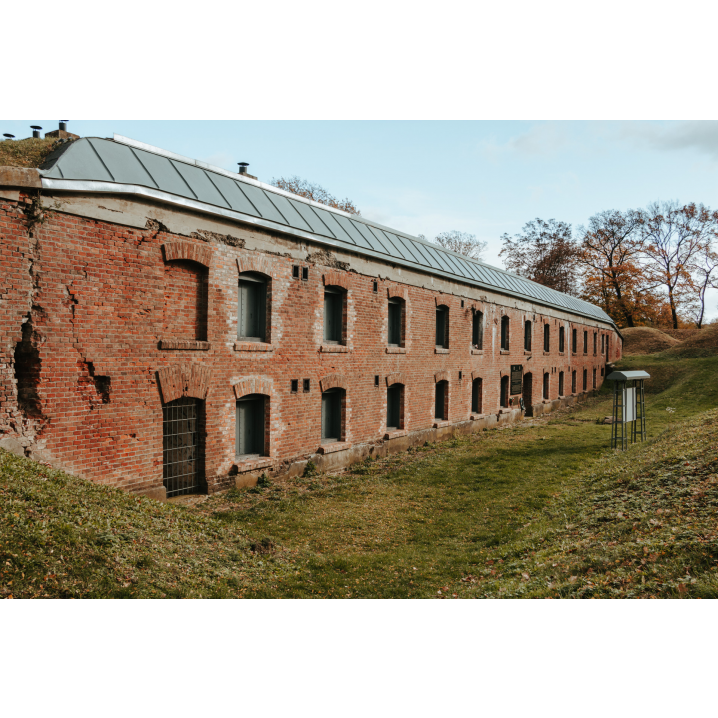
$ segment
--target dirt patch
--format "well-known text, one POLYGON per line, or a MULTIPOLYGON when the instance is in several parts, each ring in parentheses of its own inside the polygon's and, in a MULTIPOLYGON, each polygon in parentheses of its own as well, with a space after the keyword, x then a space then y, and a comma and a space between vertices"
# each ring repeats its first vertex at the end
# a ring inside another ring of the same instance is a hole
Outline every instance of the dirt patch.
POLYGON ((646 327, 635 327, 620 330, 624 338, 623 351, 624 355, 640 355, 651 354, 664 351, 673 347, 679 343, 679 340, 658 329, 646 327))

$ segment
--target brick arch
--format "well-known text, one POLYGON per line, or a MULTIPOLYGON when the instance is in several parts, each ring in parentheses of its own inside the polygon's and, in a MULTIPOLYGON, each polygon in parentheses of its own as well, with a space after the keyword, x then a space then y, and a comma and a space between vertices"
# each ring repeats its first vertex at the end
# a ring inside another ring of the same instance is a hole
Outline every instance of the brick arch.
POLYGON ((435 382, 446 381, 450 381, 450 373, 448 370, 444 370, 435 373, 435 382))
POLYGON ((406 381, 405 376, 403 372, 396 372, 386 376, 386 382, 387 388, 395 384, 399 384, 406 385, 406 381))
POLYGON ((274 262, 264 255, 249 254, 243 255, 237 258, 237 264, 239 273, 250 272, 256 272, 274 278, 276 270, 274 262))
POLYGON ((474 371, 471 373, 471 377, 472 381, 483 378, 483 373, 478 371, 474 371))
POLYGON ((249 376, 243 378, 232 386, 237 399, 252 394, 260 394, 272 397, 274 393, 273 379, 261 376, 249 376))
POLYGON ((347 383, 345 377, 340 374, 336 373, 334 374, 330 374, 325 376, 320 379, 320 387, 322 392, 326 391, 333 388, 338 388, 347 389, 347 383))
POLYGON ((451 303, 452 297, 449 295, 440 294, 440 295, 434 297, 435 299, 435 304, 437 307, 441 306, 445 306, 449 308, 451 307, 451 303))
POLYGON ((405 286, 394 284, 389 284, 386 286, 387 290, 387 295, 388 299, 395 298, 402 298, 405 302, 408 301, 408 288, 405 286))
POLYGON ((335 271, 331 271, 323 273, 324 286, 339 286, 348 291, 350 288, 350 278, 348 274, 335 271))
POLYGON ((167 403, 183 397, 191 397, 205 400, 208 394, 211 377, 211 370, 204 366, 197 364, 182 363, 168 366, 157 371, 157 379, 162 395, 163 402, 167 403))
POLYGON ((165 261, 188 260, 196 262, 206 267, 210 266, 212 258, 212 251, 209 247, 182 240, 169 240, 162 245, 164 251, 165 261))

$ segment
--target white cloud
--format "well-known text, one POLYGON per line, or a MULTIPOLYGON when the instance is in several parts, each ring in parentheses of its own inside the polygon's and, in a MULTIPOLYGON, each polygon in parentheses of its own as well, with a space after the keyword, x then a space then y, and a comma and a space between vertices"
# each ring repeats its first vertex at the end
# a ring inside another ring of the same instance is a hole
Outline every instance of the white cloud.
POLYGON ((618 139, 649 147, 661 151, 671 151, 692 149, 707 155, 713 159, 718 161, 718 121, 684 121, 668 124, 662 124, 650 122, 620 122, 617 134, 618 139))

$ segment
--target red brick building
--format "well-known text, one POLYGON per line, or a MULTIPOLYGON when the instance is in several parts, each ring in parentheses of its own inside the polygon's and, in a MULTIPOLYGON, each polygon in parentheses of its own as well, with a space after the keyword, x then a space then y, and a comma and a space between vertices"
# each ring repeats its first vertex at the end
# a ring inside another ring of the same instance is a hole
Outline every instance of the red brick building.
POLYGON ((605 363, 620 358, 621 338, 612 322, 599 308, 377 224, 291 195, 257 181, 117 136, 113 140, 85 138, 63 143, 40 170, 0 169, 0 444, 88 479, 157 497, 250 484, 264 471, 271 476, 299 474, 310 457, 323 469, 337 468, 370 455, 378 455, 550 410, 602 385, 605 363))

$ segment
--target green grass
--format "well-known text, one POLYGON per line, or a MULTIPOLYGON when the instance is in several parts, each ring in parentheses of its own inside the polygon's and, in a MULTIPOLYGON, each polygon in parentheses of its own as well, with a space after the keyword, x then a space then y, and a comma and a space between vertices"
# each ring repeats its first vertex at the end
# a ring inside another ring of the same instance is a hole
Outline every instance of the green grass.
POLYGON ((609 450, 610 426, 598 423, 612 411, 608 388, 581 406, 517 425, 421 448, 382 460, 365 462, 338 476, 316 475, 215 496, 194 507, 166 506, 87 483, 6 454, 0 454, 1 557, 0 591, 17 596, 237 596, 254 597, 713 596, 717 587, 715 522, 718 421, 718 408, 718 358, 673 359, 657 355, 626 359, 624 368, 645 368, 653 377, 647 385, 648 442, 623 453, 609 450))

